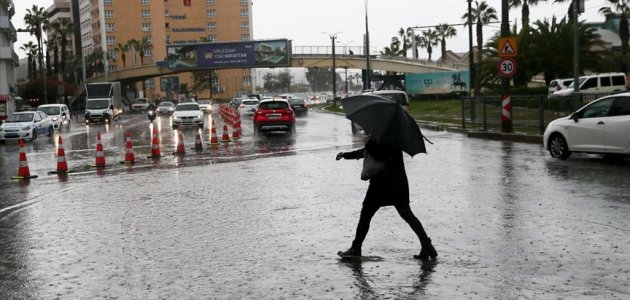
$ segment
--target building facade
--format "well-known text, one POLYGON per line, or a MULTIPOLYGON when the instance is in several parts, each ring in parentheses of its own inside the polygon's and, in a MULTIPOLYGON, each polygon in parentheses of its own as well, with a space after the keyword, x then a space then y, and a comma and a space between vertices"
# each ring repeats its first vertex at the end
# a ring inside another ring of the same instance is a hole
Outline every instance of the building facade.
POLYGON ((15 6, 12 0, 0 0, 0 122, 5 119, 13 112, 15 105, 14 98, 16 90, 16 82, 15 69, 19 64, 19 58, 14 49, 14 44, 17 40, 16 29, 10 20, 15 14, 15 6))
MULTIPOLYGON (((106 67, 109 72, 127 68, 153 64, 165 60, 167 46, 176 44, 221 41, 244 41, 252 39, 251 0, 81 0, 81 14, 82 42, 91 38, 92 44, 87 43, 83 45, 84 55, 87 55, 96 48, 105 49, 108 57, 106 67), (132 40, 143 42, 151 47, 130 46, 122 58, 122 48, 132 40), (85 13, 89 9, 89 14, 85 13)), ((213 81, 214 88, 212 96, 216 98, 226 98, 251 92, 252 88, 251 69, 232 69, 230 70, 219 70, 213 81)), ((175 97, 160 89, 160 78, 154 78, 138 84, 135 89, 146 93, 145 97, 152 99, 161 98, 172 98, 175 97)), ((192 73, 179 74, 179 83, 192 87, 192 73)), ((210 89, 197 93, 200 98, 210 98, 210 89)))

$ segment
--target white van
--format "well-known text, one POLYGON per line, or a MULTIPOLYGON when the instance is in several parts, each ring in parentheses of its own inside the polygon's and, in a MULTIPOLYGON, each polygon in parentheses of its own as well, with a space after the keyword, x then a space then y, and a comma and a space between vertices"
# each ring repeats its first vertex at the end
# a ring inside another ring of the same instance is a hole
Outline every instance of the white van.
MULTIPOLYGON (((623 73, 603 73, 601 74, 593 74, 579 77, 579 87, 580 93, 596 94, 605 93, 611 93, 627 91, 626 75, 623 73)), ((561 90, 553 93, 553 96, 567 96, 574 93, 574 82, 567 89, 561 90)))

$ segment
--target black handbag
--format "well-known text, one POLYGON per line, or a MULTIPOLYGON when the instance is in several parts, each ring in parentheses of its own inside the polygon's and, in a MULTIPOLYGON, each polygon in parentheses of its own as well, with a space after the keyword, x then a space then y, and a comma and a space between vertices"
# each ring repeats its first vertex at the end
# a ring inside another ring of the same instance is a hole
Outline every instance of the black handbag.
POLYGON ((384 171, 386 167, 385 162, 377 160, 370 155, 368 151, 364 151, 363 168, 361 174, 361 179, 365 181, 370 179, 376 175, 384 171))

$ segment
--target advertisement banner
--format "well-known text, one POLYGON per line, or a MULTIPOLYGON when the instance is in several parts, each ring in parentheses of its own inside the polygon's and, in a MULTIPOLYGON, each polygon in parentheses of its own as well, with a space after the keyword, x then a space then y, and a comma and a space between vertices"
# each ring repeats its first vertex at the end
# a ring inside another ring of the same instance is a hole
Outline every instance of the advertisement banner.
POLYGON ((429 73, 407 74, 405 76, 405 89, 408 94, 444 94, 462 92, 467 92, 470 86, 469 71, 465 70, 466 71, 457 71, 435 72, 429 73))
POLYGON ((176 69, 192 69, 205 68, 210 69, 233 68, 285 67, 288 67, 290 63, 290 44, 288 40, 266 40, 264 41, 255 41, 224 43, 214 43, 192 44, 169 46, 167 48, 167 58, 169 68, 176 69))

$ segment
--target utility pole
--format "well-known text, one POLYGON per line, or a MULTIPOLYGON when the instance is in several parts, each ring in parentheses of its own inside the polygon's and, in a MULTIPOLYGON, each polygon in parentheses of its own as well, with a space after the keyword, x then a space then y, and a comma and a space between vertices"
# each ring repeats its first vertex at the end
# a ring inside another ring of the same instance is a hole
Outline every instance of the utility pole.
MULTIPOLYGON (((469 96, 475 96, 473 95, 479 92, 475 90, 477 88, 476 83, 476 68, 474 60, 473 46, 472 27, 473 24, 472 19, 472 11, 471 4, 472 0, 468 0, 468 25, 469 33, 468 31, 469 37, 469 96)), ((482 49, 478 49, 479 52, 482 49)))
POLYGON ((370 89, 371 85, 371 80, 370 75, 371 71, 370 56, 370 45, 369 41, 368 18, 368 0, 364 0, 365 8, 365 52, 364 50, 366 57, 366 72, 364 86, 364 90, 369 89, 370 89))
MULTIPOLYGON (((513 133, 512 112, 512 107, 510 95, 510 85, 511 77, 503 77, 501 83, 502 81, 502 113, 501 118, 502 128, 502 132, 507 133, 513 133)), ((502 12, 501 33, 501 37, 506 38, 510 36, 509 21, 509 0, 502 0, 502 12)))

